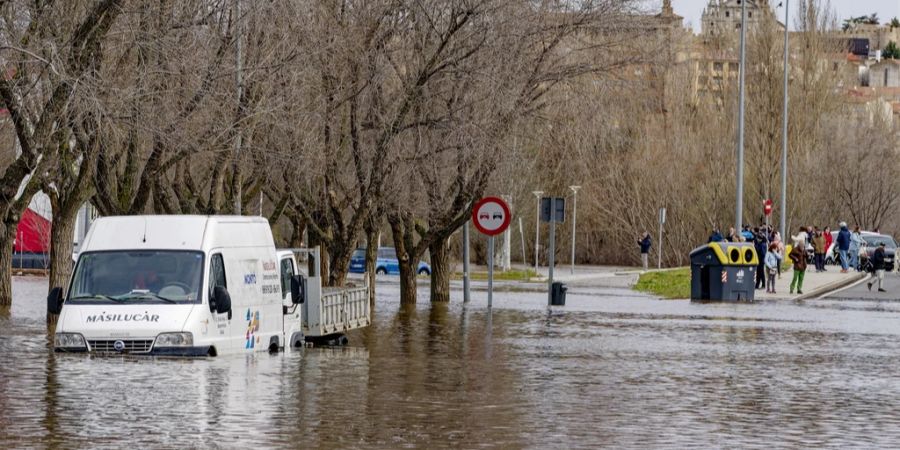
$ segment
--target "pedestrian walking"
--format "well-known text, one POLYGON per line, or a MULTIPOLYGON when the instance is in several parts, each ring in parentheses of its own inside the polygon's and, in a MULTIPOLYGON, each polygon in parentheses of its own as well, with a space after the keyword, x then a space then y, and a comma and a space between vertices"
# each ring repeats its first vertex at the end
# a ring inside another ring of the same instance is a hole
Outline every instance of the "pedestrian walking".
POLYGON ((767 281, 767 288, 766 292, 774 294, 776 293, 775 286, 775 278, 780 272, 780 261, 777 256, 777 244, 773 242, 769 245, 764 262, 767 281))
POLYGON ((886 244, 882 241, 874 253, 872 259, 872 264, 875 275, 875 280, 871 279, 868 283, 868 289, 871 290, 874 282, 877 280, 879 292, 887 292, 883 288, 883 284, 885 269, 885 248, 886 244))
POLYGON ((758 264, 756 273, 755 288, 758 289, 766 288, 766 280, 765 261, 767 254, 767 238, 764 230, 760 230, 758 227, 753 229, 754 237, 754 245, 758 259, 758 264))
POLYGON ((642 236, 642 238, 637 241, 640 247, 642 265, 644 270, 648 270, 648 263, 649 253, 651 246, 651 240, 649 232, 645 231, 642 236))
POLYGON ((816 272, 824 272, 825 270, 824 264, 826 248, 825 247, 825 239, 822 232, 816 228, 813 239, 814 257, 816 272))
POLYGON ((797 241, 788 256, 792 260, 794 273, 789 289, 789 293, 793 294, 796 288, 797 294, 803 294, 802 289, 803 281, 807 267, 807 254, 802 244, 802 241, 797 241))
POLYGON ((860 227, 856 225, 850 238, 849 255, 849 266, 858 271, 862 270, 859 263, 859 254, 864 244, 860 231, 860 227))

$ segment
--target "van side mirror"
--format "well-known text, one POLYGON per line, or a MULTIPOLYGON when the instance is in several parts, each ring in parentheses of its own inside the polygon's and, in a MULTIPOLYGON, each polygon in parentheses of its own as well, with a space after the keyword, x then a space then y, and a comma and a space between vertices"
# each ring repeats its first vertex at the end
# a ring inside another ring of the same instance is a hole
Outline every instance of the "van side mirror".
POLYGON ((63 302, 62 287, 54 287, 49 293, 47 299, 47 310, 49 314, 53 314, 57 315, 61 313, 63 302))
POLYGON ((300 304, 304 303, 305 299, 306 285, 306 279, 301 275, 293 275, 291 278, 291 296, 293 304, 300 304))
POLYGON ((228 313, 228 319, 231 320, 232 316, 232 311, 230 295, 225 287, 220 286, 216 286, 213 291, 213 295, 215 303, 216 312, 220 314, 228 313))

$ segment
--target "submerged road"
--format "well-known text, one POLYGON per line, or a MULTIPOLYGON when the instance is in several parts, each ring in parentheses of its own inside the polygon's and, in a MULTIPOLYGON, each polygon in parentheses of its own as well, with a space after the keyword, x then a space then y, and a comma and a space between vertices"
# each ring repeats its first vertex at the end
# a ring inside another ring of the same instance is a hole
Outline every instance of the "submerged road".
POLYGON ((198 359, 136 358, 54 354, 47 349, 46 279, 16 278, 13 307, 0 310, 0 448, 483 448, 899 448, 900 440, 900 302, 837 299, 729 304, 657 299, 622 288, 572 285, 565 307, 546 308, 546 293, 496 292, 492 311, 486 308, 486 292, 473 292, 471 304, 462 305, 460 291, 452 292, 450 304, 428 304, 428 283, 420 283, 420 303, 411 307, 399 306, 397 284, 379 281, 373 326, 349 333, 349 347, 307 349, 272 355, 262 353, 198 359))

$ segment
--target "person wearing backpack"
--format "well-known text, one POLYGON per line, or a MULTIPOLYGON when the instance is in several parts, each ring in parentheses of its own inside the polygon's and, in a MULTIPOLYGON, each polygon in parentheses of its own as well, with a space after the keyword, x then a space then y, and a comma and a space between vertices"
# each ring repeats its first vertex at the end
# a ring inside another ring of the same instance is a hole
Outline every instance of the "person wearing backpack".
POLYGON ((875 275, 875 279, 871 279, 868 283, 868 289, 871 290, 875 280, 877 280, 879 292, 887 292, 883 288, 883 284, 885 269, 885 248, 886 244, 882 241, 879 246, 875 251, 872 258, 872 264, 875 275))

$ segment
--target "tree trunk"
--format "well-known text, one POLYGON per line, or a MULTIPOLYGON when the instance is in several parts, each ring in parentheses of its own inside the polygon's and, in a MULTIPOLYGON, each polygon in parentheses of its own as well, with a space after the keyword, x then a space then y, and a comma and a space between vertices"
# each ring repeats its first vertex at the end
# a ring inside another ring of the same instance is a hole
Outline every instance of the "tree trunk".
POLYGON ((306 222, 298 215, 292 215, 288 217, 291 224, 291 229, 290 246, 293 248, 299 248, 303 246, 303 235, 306 228, 306 222))
POLYGON ((417 275, 416 271, 417 267, 415 260, 407 255, 403 259, 398 252, 398 258, 400 274, 400 294, 401 304, 408 305, 416 304, 417 298, 417 275))
POLYGON ((370 306, 374 307, 375 301, 375 284, 376 280, 375 276, 378 246, 378 235, 377 231, 369 229, 366 233, 367 242, 365 256, 365 268, 368 285, 370 302, 370 306))
POLYGON ((450 286, 451 268, 449 242, 448 238, 443 240, 437 240, 429 246, 429 251, 431 258, 431 266, 430 297, 432 302, 450 302, 450 286))
POLYGON ((74 230, 77 217, 78 209, 71 211, 54 211, 53 220, 51 231, 49 284, 50 290, 54 287, 66 287, 73 268, 72 256, 74 245, 74 230))
POLYGON ((391 227, 400 273, 400 295, 401 305, 413 305, 416 303, 417 291, 416 271, 418 263, 418 258, 409 256, 409 247, 410 241, 405 233, 407 225, 402 217, 398 216, 389 216, 388 220, 391 227))
POLYGON ((0 235, 0 306, 10 306, 12 302, 11 282, 12 272, 13 245, 17 228, 15 223, 4 221, 0 235))
POLYGON ((355 249, 355 241, 334 241, 331 257, 331 264, 329 276, 329 286, 343 286, 346 280, 346 277, 349 270, 349 265, 352 254, 355 249))

